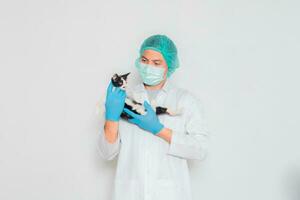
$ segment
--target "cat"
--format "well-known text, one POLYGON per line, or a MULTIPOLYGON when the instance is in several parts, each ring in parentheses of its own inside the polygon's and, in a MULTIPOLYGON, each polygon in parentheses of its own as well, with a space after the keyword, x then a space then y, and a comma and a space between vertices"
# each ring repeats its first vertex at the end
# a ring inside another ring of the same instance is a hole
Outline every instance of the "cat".
MULTIPOLYGON (((133 99, 129 97, 126 97, 124 107, 128 109, 137 114, 141 115, 145 115, 146 113, 147 112, 142 103, 138 102, 133 99)), ((130 72, 122 75, 114 74, 111 79, 111 81, 114 87, 118 87, 123 90, 126 90, 127 84, 127 78, 130 73, 130 72)), ((151 107, 155 109, 154 110, 157 115, 166 114, 173 116, 181 114, 181 111, 173 111, 167 107, 157 106, 155 101, 151 101, 151 107)), ((129 120, 128 119, 134 118, 131 116, 123 111, 121 114, 121 118, 129 120)))

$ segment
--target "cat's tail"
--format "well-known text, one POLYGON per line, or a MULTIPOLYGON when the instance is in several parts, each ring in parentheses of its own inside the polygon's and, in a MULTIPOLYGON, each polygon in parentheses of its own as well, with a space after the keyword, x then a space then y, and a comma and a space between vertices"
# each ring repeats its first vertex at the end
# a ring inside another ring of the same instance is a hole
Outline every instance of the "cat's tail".
POLYGON ((170 115, 170 116, 174 116, 181 115, 183 113, 182 110, 183 109, 172 110, 168 108, 167 107, 166 113, 170 115))
MULTIPOLYGON (((169 116, 174 116, 181 115, 183 113, 183 109, 179 108, 181 109, 173 110, 172 109, 165 107, 160 107, 161 111, 160 109, 160 113, 165 113, 171 115, 169 116)), ((157 106, 157 102, 154 100, 151 101, 151 105, 154 109, 158 107, 160 106, 157 106)))

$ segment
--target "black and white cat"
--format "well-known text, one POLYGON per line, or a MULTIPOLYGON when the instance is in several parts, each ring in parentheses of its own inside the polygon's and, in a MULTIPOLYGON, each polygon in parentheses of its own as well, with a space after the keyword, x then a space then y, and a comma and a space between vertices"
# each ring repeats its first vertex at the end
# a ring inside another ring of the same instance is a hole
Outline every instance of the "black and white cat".
MULTIPOLYGON (((125 101, 125 105, 124 107, 128 109, 137 114, 143 115, 147 112, 142 103, 138 102, 133 99, 129 97, 126 97, 125 101)), ((127 78, 130 73, 131 72, 122 75, 114 74, 112 78, 111 79, 113 86, 118 87, 123 90, 125 90, 127 85, 127 78)), ((150 103, 157 115, 164 114, 168 114, 172 116, 178 115, 181 114, 181 111, 173 111, 170 109, 166 107, 156 106, 156 102, 155 101, 151 101, 150 103)), ((126 119, 130 119, 132 118, 130 115, 123 111, 121 115, 122 118, 126 119)))

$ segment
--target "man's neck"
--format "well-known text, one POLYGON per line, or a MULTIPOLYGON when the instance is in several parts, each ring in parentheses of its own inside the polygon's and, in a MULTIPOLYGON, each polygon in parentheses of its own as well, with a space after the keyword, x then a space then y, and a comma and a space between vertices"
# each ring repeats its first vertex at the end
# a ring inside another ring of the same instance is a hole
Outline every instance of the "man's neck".
POLYGON ((153 86, 145 84, 144 82, 144 85, 146 90, 158 90, 162 88, 166 81, 166 79, 164 80, 160 83, 157 85, 153 85, 153 86))

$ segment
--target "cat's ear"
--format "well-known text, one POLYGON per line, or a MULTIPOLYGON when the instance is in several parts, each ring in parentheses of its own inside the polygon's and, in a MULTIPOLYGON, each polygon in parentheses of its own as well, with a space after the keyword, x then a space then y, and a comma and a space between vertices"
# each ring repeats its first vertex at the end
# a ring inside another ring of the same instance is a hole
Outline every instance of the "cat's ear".
POLYGON ((113 86, 118 87, 118 81, 119 77, 118 74, 114 74, 111 79, 111 81, 113 85, 113 86))
POLYGON ((130 72, 123 75, 120 76, 123 77, 124 80, 127 80, 127 77, 130 73, 130 72))
POLYGON ((116 79, 120 76, 119 75, 115 73, 112 77, 113 80, 118 80, 116 79))

